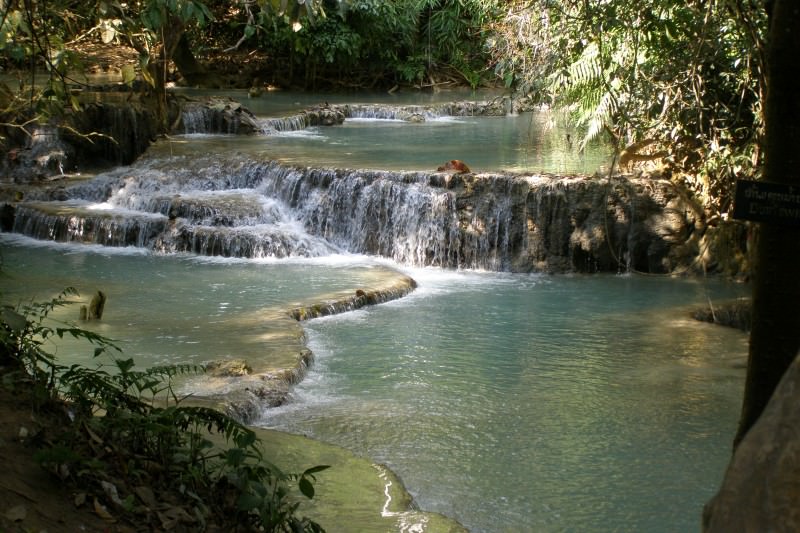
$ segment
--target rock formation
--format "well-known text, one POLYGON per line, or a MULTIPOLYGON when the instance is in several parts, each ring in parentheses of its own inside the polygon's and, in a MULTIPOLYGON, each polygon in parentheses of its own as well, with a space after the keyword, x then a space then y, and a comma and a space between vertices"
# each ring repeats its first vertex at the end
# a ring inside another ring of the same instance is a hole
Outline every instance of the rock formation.
POLYGON ((762 415, 738 446, 729 465, 719 492, 705 507, 703 519, 703 531, 707 533, 749 532, 758 533, 762 532, 787 533, 800 531, 800 424, 800 359, 796 359, 785 374, 762 415))

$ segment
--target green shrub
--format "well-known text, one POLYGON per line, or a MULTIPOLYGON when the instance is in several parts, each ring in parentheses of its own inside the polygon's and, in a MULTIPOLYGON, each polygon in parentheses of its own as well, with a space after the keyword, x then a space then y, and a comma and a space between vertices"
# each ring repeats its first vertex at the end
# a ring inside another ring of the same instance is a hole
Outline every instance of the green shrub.
POLYGON ((36 436, 38 461, 48 470, 79 489, 79 499, 94 502, 96 512, 167 530, 178 526, 199 532, 212 525, 233 531, 323 532, 321 525, 297 514, 299 504, 290 493, 290 482, 296 482, 302 495, 313 499, 315 474, 329 467, 319 465, 299 474, 286 474, 263 457, 256 433, 223 413, 206 407, 183 405, 173 388, 173 379, 180 374, 203 372, 202 366, 178 365, 135 370, 133 360, 113 357, 121 351, 111 340, 81 328, 48 326, 47 317, 53 309, 67 304, 67 298, 78 293, 69 288, 52 301, 15 308, 8 306, 0 307, 0 362, 3 366, 4 385, 31 389, 35 411, 59 422, 43 428, 36 436), (66 335, 85 339, 95 346, 95 357, 109 356, 114 364, 95 368, 76 365, 64 367, 44 347, 54 338, 66 335), (214 433, 222 435, 227 445, 220 448, 211 439, 214 433))

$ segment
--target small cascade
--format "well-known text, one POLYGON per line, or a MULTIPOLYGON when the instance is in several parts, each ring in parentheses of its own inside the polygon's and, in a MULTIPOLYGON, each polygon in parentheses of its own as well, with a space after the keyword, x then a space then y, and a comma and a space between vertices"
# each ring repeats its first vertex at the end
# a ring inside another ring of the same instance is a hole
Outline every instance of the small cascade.
POLYGON ((392 106, 373 104, 351 104, 336 106, 343 113, 346 118, 360 118, 411 121, 411 122, 429 120, 445 117, 500 116, 506 116, 508 107, 495 101, 488 102, 460 101, 447 103, 427 105, 414 105, 392 106))
POLYGON ((309 118, 307 114, 299 114, 286 117, 262 119, 261 124, 263 132, 267 134, 298 131, 305 129, 311 126, 309 118))
POLYGON ((197 226, 176 223, 155 242, 154 249, 164 253, 186 252, 204 256, 214 256, 258 259, 262 258, 317 257, 335 254, 334 248, 320 240, 310 236, 298 228, 283 226, 257 226, 237 227, 197 226))
POLYGON ((310 108, 305 110, 298 114, 280 118, 270 118, 261 120, 261 131, 266 134, 273 134, 283 132, 289 132, 298 131, 315 126, 331 126, 342 124, 346 117, 340 106, 334 106, 324 105, 310 108))
MULTIPOLYGON (((375 104, 348 104, 315 106, 294 115, 283 117, 260 119, 261 131, 266 134, 300 131, 310 127, 342 124, 347 119, 370 119, 393 120, 412 122, 422 122, 447 117, 490 116, 505 116, 507 109, 502 103, 464 101, 431 105, 411 105, 391 106, 375 104)), ((189 132, 203 132, 204 126, 200 120, 196 120, 199 124, 189 132)))
POLYGON ((176 125, 178 131, 187 134, 248 134, 257 133, 261 130, 257 119, 251 112, 239 103, 232 100, 221 98, 211 98, 204 102, 188 102, 181 107, 180 119, 176 125))
POLYGON ((184 129, 184 133, 190 134, 197 133, 205 133, 207 130, 207 123, 208 113, 201 108, 197 107, 195 108, 185 109, 182 113, 182 120, 184 129))
POLYGON ((98 210, 72 202, 54 202, 52 203, 29 203, 17 206, 12 231, 41 240, 93 244, 116 247, 132 246, 139 247, 148 247, 155 237, 164 231, 167 220, 162 216, 143 213, 98 210))
POLYGON ((424 106, 394 106, 372 105, 343 105, 342 110, 347 118, 378 119, 387 120, 418 121, 435 118, 439 116, 424 106))

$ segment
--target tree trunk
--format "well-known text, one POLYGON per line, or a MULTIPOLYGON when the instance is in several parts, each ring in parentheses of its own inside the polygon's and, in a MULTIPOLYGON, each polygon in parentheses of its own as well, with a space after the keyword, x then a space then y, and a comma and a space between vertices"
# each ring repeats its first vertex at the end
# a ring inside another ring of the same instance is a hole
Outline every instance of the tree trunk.
POLYGON ((172 60, 180 73, 188 85, 193 86, 218 88, 222 86, 220 78, 217 74, 209 72, 207 68, 197 60, 192 51, 189 40, 184 32, 181 36, 173 53, 172 60))
MULTIPOLYGON (((783 374, 797 355, 800 343, 800 229, 773 223, 760 223, 756 249, 756 261, 753 285, 753 318, 742 412, 734 446, 739 443, 761 414, 783 374)), ((767 94, 765 108, 765 123, 766 131, 764 181, 800 186, 800 102, 794 77, 800 69, 800 10, 795 0, 776 0, 772 6, 768 42, 767 75, 767 94)))
POLYGON ((170 24, 162 28, 161 35, 162 39, 156 49, 148 66, 148 70, 153 82, 153 87, 150 95, 152 99, 151 104, 156 111, 158 119, 160 131, 165 132, 169 131, 166 85, 167 77, 167 69, 180 40, 184 33, 185 25, 179 18, 172 16, 170 20, 170 24))

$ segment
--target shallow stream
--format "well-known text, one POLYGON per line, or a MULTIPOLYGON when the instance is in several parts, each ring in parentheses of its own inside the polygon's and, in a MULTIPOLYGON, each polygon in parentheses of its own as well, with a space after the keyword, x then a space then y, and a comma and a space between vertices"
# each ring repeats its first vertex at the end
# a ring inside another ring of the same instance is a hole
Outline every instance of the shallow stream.
POLYGON ((473 531, 497 532, 538 531, 698 531, 702 506, 716 491, 729 456, 740 400, 746 339, 742 333, 689 320, 686 305, 738 294, 741 289, 709 282, 620 276, 564 277, 418 271, 413 274, 421 288, 405 299, 373 308, 310 322, 306 328, 317 360, 308 378, 295 389, 292 403, 265 413, 262 424, 332 442, 388 465, 402 478, 421 507, 455 517, 473 531))
MULTIPOLYGON (((248 160, 273 159, 296 165, 431 171, 448 159, 463 159, 476 171, 526 170, 557 173, 592 173, 606 163, 602 148, 577 154, 562 130, 548 128, 553 118, 539 112, 498 118, 448 117, 417 124, 394 121, 352 120, 342 126, 268 136, 180 135, 155 145, 141 162, 74 188, 70 201, 32 204, 31 226, 44 224, 34 239, 0 234, 4 274, 0 286, 5 301, 47 300, 69 285, 77 287, 85 299, 98 289, 109 294, 105 318, 91 327, 114 339, 141 366, 243 357, 257 366, 281 366, 282 356, 303 346, 303 330, 285 314, 290 307, 379 284, 399 270, 417 280, 420 288, 402 300, 304 323, 305 339, 317 358, 306 379, 293 389, 288 405, 262 412, 259 425, 299 433, 344 447, 372 461, 388 464, 401 478, 422 509, 444 513, 476 532, 561 531, 696 531, 702 506, 717 489, 728 459, 741 397, 747 339, 742 333, 691 321, 688 308, 742 295, 748 288, 707 279, 693 280, 631 275, 553 276, 419 268, 352 253, 318 235, 306 235, 298 212, 270 195, 273 179, 288 182, 292 173, 251 175, 248 160), (113 232, 146 231, 174 223, 161 208, 170 202, 184 210, 186 241, 232 245, 219 255, 250 254, 243 257, 201 257, 164 240, 122 240, 112 247, 86 243, 114 241, 113 232), (53 232, 50 217, 62 217, 71 244, 44 243, 53 232), (89 238, 86 212, 99 209, 107 213, 93 222, 97 228, 89 238), (287 257, 277 258, 262 250, 281 250, 287 257), (272 248, 249 245, 269 241, 272 248)), ((295 112, 312 99, 284 94, 252 106, 260 116, 295 112)), ((90 348, 67 341, 56 348, 63 362, 93 363, 90 348)), ((58 320, 75 320, 77 308, 58 309, 58 320)), ((185 393, 203 392, 203 381, 186 383, 185 393)), ((347 531, 362 531, 360 523, 349 523, 347 531)))

